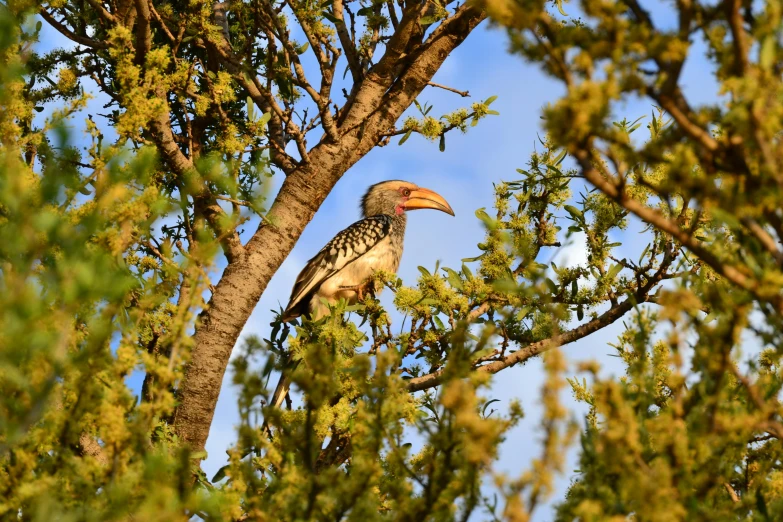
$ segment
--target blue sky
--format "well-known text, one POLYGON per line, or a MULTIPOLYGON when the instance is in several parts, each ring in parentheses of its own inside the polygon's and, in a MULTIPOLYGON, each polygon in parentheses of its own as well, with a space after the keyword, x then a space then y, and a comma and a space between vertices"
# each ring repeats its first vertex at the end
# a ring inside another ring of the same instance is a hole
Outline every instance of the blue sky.
MULTIPOLYGON (((293 282, 303 266, 332 236, 359 218, 358 202, 368 185, 387 179, 404 179, 439 192, 449 201, 457 217, 438 212, 420 211, 411 213, 399 275, 407 285, 415 284, 419 265, 432 269, 438 259, 442 266, 460 267, 462 258, 477 255, 476 244, 483 239, 484 229, 474 214, 476 208, 493 206, 492 183, 516 178, 515 168, 524 167, 538 140, 541 108, 564 92, 561 86, 544 76, 537 67, 507 53, 508 41, 505 33, 484 23, 448 59, 433 81, 472 93, 470 100, 440 89, 428 88, 418 101, 433 103, 436 116, 494 95, 499 96, 492 106, 501 116, 487 117, 465 135, 453 132, 448 135, 446 152, 440 153, 436 144, 414 135, 401 147, 394 143, 374 150, 351 169, 337 185, 269 285, 242 332, 243 338, 249 335, 268 336, 272 310, 286 305, 293 282)), ((513 478, 523 473, 540 450, 537 426, 541 417, 538 398, 543 376, 540 360, 532 360, 523 366, 507 369, 494 378, 491 395, 501 413, 513 398, 520 400, 527 415, 503 443, 496 470, 513 478)), ((227 373, 207 445, 209 456, 203 466, 209 477, 226 462, 225 450, 234 442, 237 421, 236 394, 227 373)), ((598 360, 608 375, 623 372, 607 343, 615 341, 621 330, 620 322, 574 344, 560 348, 571 362, 592 359, 598 360)), ((686 94, 695 104, 714 101, 718 95, 712 70, 703 53, 703 46, 697 42, 685 69, 683 83, 686 94)), ((618 240, 625 242, 619 254, 637 258, 644 240, 639 224, 634 222, 618 240)), ((579 238, 556 255, 559 264, 586 262, 583 240, 579 238)), ((648 101, 633 100, 617 108, 618 119, 650 115, 651 105, 648 101)), ((576 463, 576 447, 568 453, 567 474, 558 479, 554 501, 563 497, 576 463)), ((673 9, 666 3, 648 4, 657 22, 668 27, 672 22, 673 9)), ((47 28, 42 36, 42 47, 61 44, 62 39, 47 28)), ((551 502, 537 509, 533 520, 542 521, 552 519, 551 502)), ((575 414, 585 411, 567 393, 563 397, 575 414)), ((101 112, 99 98, 91 104, 90 111, 101 112)), ((381 298, 392 309, 388 289, 381 298)), ((140 388, 140 374, 128 384, 140 388)), ((257 226, 248 223, 245 240, 257 226)), ((399 315, 393 323, 399 325, 399 315)))

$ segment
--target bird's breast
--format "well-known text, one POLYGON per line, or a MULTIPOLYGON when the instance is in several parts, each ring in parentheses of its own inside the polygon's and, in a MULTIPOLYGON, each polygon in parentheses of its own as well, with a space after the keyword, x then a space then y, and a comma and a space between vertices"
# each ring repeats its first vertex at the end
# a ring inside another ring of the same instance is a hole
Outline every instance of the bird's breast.
MULTIPOLYGON (((322 284, 317 292, 316 299, 324 298, 330 301, 336 301, 343 297, 351 303, 356 302, 358 296, 356 290, 348 290, 343 287, 354 287, 367 281, 377 271, 396 273, 399 267, 402 249, 393 242, 390 237, 386 237, 363 255, 343 268, 322 284)), ((376 284, 376 291, 380 291, 382 286, 376 284)))

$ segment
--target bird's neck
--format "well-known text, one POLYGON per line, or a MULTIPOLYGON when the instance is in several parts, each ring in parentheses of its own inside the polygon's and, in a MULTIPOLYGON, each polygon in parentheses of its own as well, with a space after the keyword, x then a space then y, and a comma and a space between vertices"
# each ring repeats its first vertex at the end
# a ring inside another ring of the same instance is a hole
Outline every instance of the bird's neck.
POLYGON ((402 243, 404 237, 407 220, 407 217, 405 213, 397 215, 397 214, 391 216, 392 218, 392 225, 391 238, 393 242, 397 242, 402 243))

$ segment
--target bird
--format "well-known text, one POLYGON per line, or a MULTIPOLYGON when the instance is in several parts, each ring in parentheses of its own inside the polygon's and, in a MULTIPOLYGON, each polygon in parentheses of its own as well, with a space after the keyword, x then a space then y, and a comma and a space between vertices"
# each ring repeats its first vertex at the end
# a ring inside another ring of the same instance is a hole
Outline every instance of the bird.
MULTIPOLYGON (((363 217, 340 232, 307 262, 295 281, 288 304, 280 317, 282 322, 289 322, 303 315, 309 315, 312 320, 317 320, 329 314, 329 305, 344 299, 351 305, 363 298, 364 292, 371 291, 377 294, 382 288, 381 283, 372 283, 372 277, 375 272, 382 271, 396 274, 401 261, 408 211, 419 209, 432 209, 455 215, 449 203, 438 193, 410 182, 398 180, 388 180, 370 186, 362 197, 360 207, 363 217)), ((272 405, 279 408, 288 393, 290 384, 286 376, 282 375, 271 400, 272 405)))

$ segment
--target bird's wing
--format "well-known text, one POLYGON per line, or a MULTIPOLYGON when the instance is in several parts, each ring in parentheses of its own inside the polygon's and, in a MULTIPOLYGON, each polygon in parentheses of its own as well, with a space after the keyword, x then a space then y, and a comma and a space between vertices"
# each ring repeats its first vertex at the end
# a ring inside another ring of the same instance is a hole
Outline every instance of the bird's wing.
POLYGON ((351 225, 339 233, 309 261, 299 275, 294 285, 289 303, 284 314, 284 318, 306 297, 324 281, 366 253, 374 246, 390 234, 392 221, 390 217, 385 215, 378 215, 363 219, 351 225))

